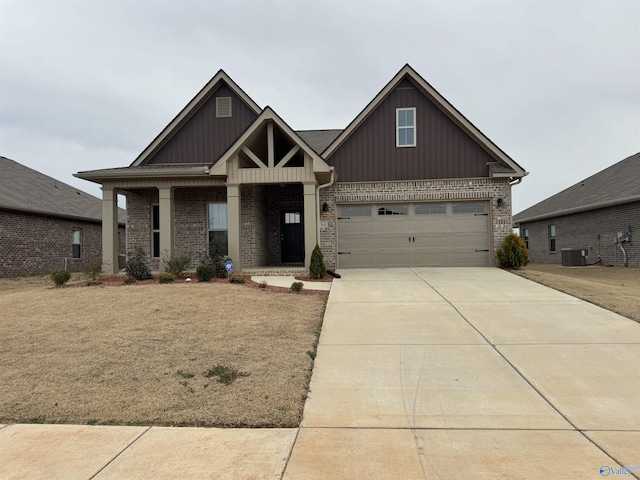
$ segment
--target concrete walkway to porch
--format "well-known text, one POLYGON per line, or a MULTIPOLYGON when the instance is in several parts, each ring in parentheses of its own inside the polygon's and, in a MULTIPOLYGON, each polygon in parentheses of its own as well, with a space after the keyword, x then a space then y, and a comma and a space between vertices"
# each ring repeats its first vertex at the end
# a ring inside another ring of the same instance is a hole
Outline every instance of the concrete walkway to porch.
MULTIPOLYGON (((278 275, 272 276, 251 276, 251 280, 257 283, 267 282, 271 286, 290 288, 293 282, 299 281, 294 276, 278 275)), ((304 285, 302 289, 311 290, 331 291, 332 282, 310 281, 302 281, 304 285)))
POLYGON ((300 429, 242 429, 80 426, 68 425, 0 425, 0 478, 5 479, 231 479, 496 479, 585 479, 630 474, 640 479, 640 324, 570 296, 497 269, 487 268, 347 270, 332 284, 303 421, 300 429))

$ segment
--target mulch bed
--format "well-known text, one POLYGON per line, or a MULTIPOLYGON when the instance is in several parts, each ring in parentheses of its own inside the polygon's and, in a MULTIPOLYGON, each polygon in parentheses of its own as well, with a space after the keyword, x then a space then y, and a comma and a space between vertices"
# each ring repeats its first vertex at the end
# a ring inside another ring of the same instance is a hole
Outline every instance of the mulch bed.
MULTIPOLYGON (((100 283, 92 284, 92 280, 87 280, 63 285, 59 287, 66 288, 73 288, 93 286, 111 287, 128 286, 159 284, 158 275, 154 275, 154 279, 142 280, 135 280, 129 283, 125 282, 126 276, 122 275, 100 275, 98 282, 100 283)), ((289 288, 279 287, 269 285, 265 286, 251 280, 251 276, 247 275, 239 275, 237 274, 232 277, 243 278, 245 282, 237 285, 255 289, 276 293, 292 293, 289 288)), ((173 284, 200 283, 195 275, 183 275, 175 278, 173 284)), ((328 276, 323 279, 312 279, 307 276, 297 276, 296 280, 307 282, 332 282, 332 277, 328 276)), ((328 296, 329 291, 303 289, 297 294, 304 295, 320 295, 328 296)), ((203 283, 220 283, 225 284, 230 283, 228 278, 213 278, 208 282, 203 283)))

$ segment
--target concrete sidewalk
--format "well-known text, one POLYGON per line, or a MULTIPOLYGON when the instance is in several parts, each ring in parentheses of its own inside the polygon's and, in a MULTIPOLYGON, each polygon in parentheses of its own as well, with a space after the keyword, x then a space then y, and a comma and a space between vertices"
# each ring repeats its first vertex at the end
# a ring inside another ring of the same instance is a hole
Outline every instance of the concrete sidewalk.
POLYGON ((613 313, 500 270, 487 268, 348 270, 332 286, 301 429, 226 429, 49 425, 0 425, 0 479, 279 479, 421 479, 430 478, 453 479, 586 479, 627 473, 640 477, 640 325, 613 313))

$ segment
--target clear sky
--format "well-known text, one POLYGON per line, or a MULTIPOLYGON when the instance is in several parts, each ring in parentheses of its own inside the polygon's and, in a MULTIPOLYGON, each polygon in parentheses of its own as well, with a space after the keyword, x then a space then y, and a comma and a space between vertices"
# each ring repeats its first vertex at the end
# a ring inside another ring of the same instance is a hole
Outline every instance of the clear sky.
POLYGON ((407 62, 485 134, 531 174, 513 189, 514 214, 640 150, 640 1, 376 1, 65 1, 0 0, 0 154, 100 197, 98 185, 71 177, 76 171, 128 166, 218 70, 222 68, 262 107, 270 105, 294 130, 344 128, 407 62))

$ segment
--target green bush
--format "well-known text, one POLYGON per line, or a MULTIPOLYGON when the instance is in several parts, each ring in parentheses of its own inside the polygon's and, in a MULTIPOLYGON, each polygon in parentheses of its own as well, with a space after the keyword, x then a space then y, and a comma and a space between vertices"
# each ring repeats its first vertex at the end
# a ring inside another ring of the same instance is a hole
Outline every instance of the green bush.
POLYGON ((237 284, 243 284, 245 283, 245 279, 243 277, 235 276, 231 276, 229 280, 230 283, 237 284))
POLYGON ((50 276, 55 285, 61 285, 67 282, 71 278, 71 274, 69 271, 65 270, 60 270, 52 272, 50 276))
POLYGON ((175 278, 181 275, 188 269, 191 264, 191 258, 187 256, 181 256, 179 257, 172 257, 167 260, 165 264, 165 272, 172 274, 175 278))
POLYGON ((127 275, 131 276, 137 280, 142 280, 149 279, 153 278, 150 271, 149 267, 146 261, 146 257, 144 251, 141 247, 138 247, 133 254, 130 254, 130 258, 127 262, 125 270, 127 275))
POLYGON ((326 277, 326 268, 322 252, 318 244, 316 244, 311 256, 309 270, 309 276, 313 279, 320 279, 326 277))
POLYGON ((197 267, 196 272, 196 276, 200 282, 207 282, 214 277, 216 272, 214 267, 209 264, 204 264, 197 267))
POLYGON ((504 240, 500 249, 496 252, 499 262, 500 268, 519 268, 525 266, 529 263, 529 254, 523 239, 514 233, 510 233, 504 240))
POLYGON ((226 261, 231 260, 225 253, 225 247, 217 241, 212 241, 209 245, 209 254, 207 258, 203 261, 203 264, 208 264, 214 267, 215 271, 215 276, 219 278, 227 278, 227 272, 225 266, 226 261))
POLYGON ((159 276, 159 283, 163 284, 168 283, 172 283, 175 279, 174 275, 172 273, 164 272, 166 273, 161 273, 159 276))
POLYGON ((297 282, 293 282, 290 288, 291 291, 295 293, 299 293, 302 289, 304 285, 304 283, 299 281, 295 281, 297 282))

